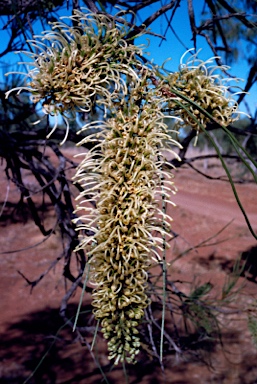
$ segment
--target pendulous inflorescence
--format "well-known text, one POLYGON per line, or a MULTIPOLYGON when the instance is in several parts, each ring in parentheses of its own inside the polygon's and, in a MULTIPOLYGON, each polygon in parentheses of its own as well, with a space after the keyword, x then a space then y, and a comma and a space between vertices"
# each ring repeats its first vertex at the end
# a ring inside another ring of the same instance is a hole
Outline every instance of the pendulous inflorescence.
MULTIPOLYGON (((96 285, 92 295, 95 318, 100 321, 104 337, 108 340, 109 359, 115 358, 115 363, 122 361, 133 362, 140 349, 140 341, 138 327, 144 315, 144 310, 150 303, 148 284, 148 271, 152 264, 159 261, 158 249, 162 249, 163 234, 169 236, 170 218, 158 207, 157 194, 161 193, 169 197, 167 190, 173 190, 172 175, 163 171, 164 160, 162 154, 164 148, 169 149, 169 145, 179 145, 167 132, 167 127, 163 122, 164 116, 161 110, 161 102, 148 95, 148 101, 140 107, 136 106, 134 98, 123 104, 114 116, 107 121, 99 136, 100 144, 87 154, 79 166, 76 178, 85 188, 80 197, 82 201, 78 209, 86 212, 77 221, 79 230, 85 230, 94 225, 94 232, 92 236, 82 238, 80 247, 88 247, 91 282, 96 285), (96 209, 87 208, 86 204, 93 196, 97 203, 96 209), (166 178, 164 187, 162 179, 166 178), (86 195, 87 199, 82 198, 86 195)), ((85 138, 81 143, 91 139, 85 138)))

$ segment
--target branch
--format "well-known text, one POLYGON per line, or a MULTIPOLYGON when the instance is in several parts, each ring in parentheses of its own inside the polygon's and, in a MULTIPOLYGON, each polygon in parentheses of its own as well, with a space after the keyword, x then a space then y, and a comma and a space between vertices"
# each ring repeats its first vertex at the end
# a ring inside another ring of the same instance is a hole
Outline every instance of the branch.
MULTIPOLYGON (((198 28, 198 32, 201 32, 202 30, 209 29, 213 27, 215 21, 216 22, 222 20, 226 20, 231 18, 241 16, 246 14, 244 13, 235 13, 233 14, 229 14, 218 16, 216 15, 212 17, 212 19, 205 20, 198 28)), ((256 42, 251 42, 254 44, 256 44, 256 42)))
POLYGON ((184 44, 182 40, 180 39, 178 35, 174 29, 171 24, 176 11, 180 6, 180 1, 182 0, 177 0, 177 1, 173 10, 171 14, 170 18, 168 18, 166 13, 164 14, 165 20, 166 18, 167 25, 166 29, 163 35, 164 37, 161 41, 159 45, 160 47, 162 43, 167 34, 168 30, 170 29, 180 43, 184 46, 187 51, 188 49, 184 44))
MULTIPOLYGON (((215 45, 216 43, 216 31, 214 27, 215 25, 216 24, 223 43, 225 48, 226 52, 230 52, 230 50, 228 46, 227 41, 223 32, 223 30, 220 21, 222 17, 217 16, 216 10, 212 0, 207 0, 207 3, 210 9, 213 16, 212 18, 213 22, 213 38, 215 45)), ((197 30, 200 31, 200 29, 197 30)))
POLYGON ((99 13, 99 9, 96 7, 95 2, 96 1, 88 0, 84 0, 85 3, 87 7, 92 13, 97 13, 95 14, 99 13))
POLYGON ((135 13, 142 9, 159 1, 160 0, 148 0, 141 2, 137 5, 129 6, 128 5, 128 2, 122 2, 122 4, 123 6, 127 5, 129 10, 130 10, 135 13))
POLYGON ((194 47, 196 50, 196 36, 198 33, 198 31, 195 22, 195 18, 194 11, 193 7, 192 0, 187 0, 188 6, 188 11, 190 23, 192 34, 193 38, 192 38, 194 43, 194 47))
MULTIPOLYGON (((73 297, 78 287, 82 285, 81 281, 83 277, 83 272, 81 272, 73 283, 70 288, 66 293, 62 300, 59 312, 65 323, 69 325, 72 329, 73 327, 73 322, 67 317, 66 312, 68 304, 69 301, 71 297, 73 297)), ((95 329, 95 326, 86 326, 82 327, 76 327, 76 331, 79 336, 81 336, 79 332, 88 332, 93 333, 95 329)), ((80 337, 79 337, 81 341, 83 340, 84 342, 84 338, 80 337)))
POLYGON ((52 1, 46 0, 1 0, 0 3, 0 12, 1 16, 12 16, 18 14, 20 14, 30 12, 34 12, 38 10, 42 12, 44 10, 48 10, 48 11, 56 7, 61 6, 63 5, 64 1, 65 0, 50 0, 52 1))
POLYGON ((246 85, 244 89, 244 93, 241 93, 237 101, 238 104, 240 104, 246 95, 246 94, 251 88, 256 81, 257 79, 257 62, 255 62, 252 66, 249 72, 247 81, 246 85))
MULTIPOLYGON (((237 15, 239 16, 234 16, 238 19, 248 28, 254 28, 256 27, 256 23, 253 23, 247 20, 245 16, 241 15, 237 15)), ((236 14, 238 13, 235 9, 228 4, 226 0, 218 0, 218 1, 222 7, 223 6, 226 9, 231 13, 236 14)))
POLYGON ((6 47, 0 54, 0 58, 7 54, 16 50, 12 45, 16 37, 18 36, 17 31, 16 29, 12 28, 11 31, 11 36, 8 43, 6 47))
POLYGON ((32 281, 27 278, 23 273, 18 270, 17 272, 23 277, 28 284, 29 285, 31 286, 31 294, 33 289, 33 288, 56 266, 59 261, 60 261, 62 257, 57 257, 44 272, 36 279, 32 281))
POLYGON ((167 12, 169 10, 173 8, 176 2, 176 0, 174 0, 169 3, 169 4, 163 6, 150 16, 140 25, 143 26, 147 27, 151 24, 159 17, 163 14, 167 12))

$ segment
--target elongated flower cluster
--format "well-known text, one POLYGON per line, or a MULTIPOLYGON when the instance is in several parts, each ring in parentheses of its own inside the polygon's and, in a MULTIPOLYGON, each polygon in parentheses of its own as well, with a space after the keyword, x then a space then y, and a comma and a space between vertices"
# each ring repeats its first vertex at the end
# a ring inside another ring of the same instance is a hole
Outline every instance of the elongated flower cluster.
POLYGON ((76 178, 85 188, 80 197, 88 196, 80 204, 79 210, 83 210, 87 213, 78 220, 83 223, 77 225, 80 230, 93 228, 94 235, 90 237, 83 237, 80 247, 89 247, 91 280, 96 286, 93 295, 94 316, 100 320, 104 337, 108 339, 109 359, 115 358, 115 363, 122 361, 133 362, 139 350, 140 344, 137 327, 144 315, 144 310, 150 303, 147 286, 148 271, 153 259, 158 261, 158 248, 161 249, 162 235, 169 231, 170 225, 169 219, 158 207, 156 201, 156 192, 169 196, 165 189, 172 189, 171 175, 165 173, 162 169, 164 161, 161 154, 162 149, 167 147, 168 143, 174 145, 178 145, 167 133, 163 120, 164 116, 160 110, 159 102, 150 101, 140 108, 135 105, 132 99, 128 104, 123 106, 114 117, 108 120, 105 127, 98 136, 102 142, 86 155, 79 167, 76 178), (86 208, 86 203, 93 198, 97 201, 97 209, 86 208), (160 181, 166 177, 165 186, 160 181))
POLYGON ((205 128, 210 121, 210 118, 204 114, 194 105, 190 101, 194 102, 200 107, 210 114, 215 121, 225 126, 230 124, 239 118, 239 114, 237 110, 237 104, 229 94, 227 85, 228 79, 223 79, 220 73, 228 67, 213 65, 215 57, 205 62, 197 58, 197 54, 195 54, 184 65, 181 59, 180 70, 169 75, 166 79, 169 85, 171 92, 174 90, 179 92, 189 100, 174 96, 169 101, 169 108, 184 121, 181 125, 188 125, 197 130, 200 131, 199 123, 205 128))

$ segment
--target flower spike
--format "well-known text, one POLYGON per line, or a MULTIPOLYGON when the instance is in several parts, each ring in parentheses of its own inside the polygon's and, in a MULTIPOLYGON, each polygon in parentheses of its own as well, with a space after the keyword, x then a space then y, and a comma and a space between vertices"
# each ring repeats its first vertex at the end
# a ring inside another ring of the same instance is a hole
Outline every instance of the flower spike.
MULTIPOLYGON (((136 356, 140 350, 140 340, 138 327, 144 315, 144 310, 151 302, 149 294, 148 281, 148 269, 155 263, 163 262, 158 252, 163 236, 170 236, 169 232, 171 219, 160 211, 156 203, 156 196, 161 189, 166 173, 162 170, 165 160, 161 154, 162 150, 170 145, 180 146, 168 133, 166 125, 163 123, 165 116, 162 112, 163 99, 155 99, 154 92, 147 92, 147 102, 142 102, 140 107, 135 104, 141 89, 136 86, 130 89, 130 97, 120 105, 119 110, 113 110, 113 117, 107 120, 105 127, 102 131, 101 148, 101 155, 97 157, 87 156, 78 168, 76 180, 91 180, 96 182, 88 186, 88 194, 95 193, 96 205, 93 235, 86 240, 84 236, 78 248, 87 246, 90 261, 91 281, 95 286, 92 303, 96 319, 100 321, 104 338, 108 340, 109 357, 116 364, 120 361, 134 362, 136 356)), ((85 218, 81 215, 81 224, 77 224, 79 229, 83 231, 85 218)), ((82 201, 76 210, 83 211, 84 207, 82 201)), ((80 195, 84 201, 84 192, 80 195)), ((87 195, 87 186, 84 191, 87 195)))

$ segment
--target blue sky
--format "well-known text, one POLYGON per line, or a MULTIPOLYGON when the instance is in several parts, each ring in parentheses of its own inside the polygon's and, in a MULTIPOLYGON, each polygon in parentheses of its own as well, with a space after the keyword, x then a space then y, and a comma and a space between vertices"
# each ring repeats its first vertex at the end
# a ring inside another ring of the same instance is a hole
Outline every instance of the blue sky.
MULTIPOLYGON (((181 56, 185 53, 186 48, 192 48, 193 44, 191 40, 190 27, 187 9, 187 4, 186 0, 182 0, 180 8, 176 12, 172 25, 183 44, 182 44, 170 30, 168 32, 166 41, 162 41, 161 46, 159 38, 150 36, 150 44, 147 50, 150 54, 149 58, 154 60, 155 64, 161 64, 168 58, 172 59, 164 66, 169 70, 176 71, 178 68, 181 56)), ((10 54, 0 59, 0 80, 3 72, 15 69, 17 62, 21 60, 16 54, 10 54), (7 66, 3 64, 3 60, 7 62, 7 66)), ((246 60, 241 58, 237 63, 232 66, 230 73, 234 76, 246 79, 248 66, 246 60)), ((203 37, 198 38, 198 44, 197 49, 201 49, 199 56, 203 61, 213 56, 213 53, 203 37)), ((252 113, 254 113, 257 106, 256 96, 257 90, 257 84, 251 90, 251 96, 246 96, 252 113)), ((160 18, 151 26, 152 31, 156 33, 163 34, 166 23, 163 15, 160 23, 160 18)), ((2 51, 6 46, 9 39, 6 31, 0 30, 0 51, 2 51)), ((153 13, 156 9, 156 5, 147 6, 147 9, 142 16, 142 19, 144 19, 153 13)), ((197 3, 199 12, 195 15, 197 23, 198 24, 200 20, 200 13, 202 9, 203 0, 197 0, 197 3)), ((35 33, 39 34, 41 31, 39 23, 35 27, 35 33)), ((246 82, 239 82, 239 86, 243 88, 246 82)), ((145 43, 145 38, 141 38, 138 43, 145 43)), ((0 25, 3 25, 3 16, 0 20, 0 25)), ((245 111, 244 105, 241 105, 241 110, 245 111)))

